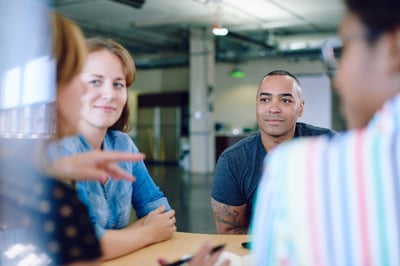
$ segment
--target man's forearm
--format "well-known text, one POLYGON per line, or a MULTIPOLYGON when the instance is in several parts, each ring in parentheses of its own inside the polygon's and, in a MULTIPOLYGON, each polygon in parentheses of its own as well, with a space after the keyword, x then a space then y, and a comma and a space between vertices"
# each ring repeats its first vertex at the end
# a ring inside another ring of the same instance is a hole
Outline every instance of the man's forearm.
POLYGON ((216 224, 218 234, 247 234, 248 230, 248 222, 244 215, 245 211, 245 206, 231 206, 220 203, 212 199, 212 207, 216 224))

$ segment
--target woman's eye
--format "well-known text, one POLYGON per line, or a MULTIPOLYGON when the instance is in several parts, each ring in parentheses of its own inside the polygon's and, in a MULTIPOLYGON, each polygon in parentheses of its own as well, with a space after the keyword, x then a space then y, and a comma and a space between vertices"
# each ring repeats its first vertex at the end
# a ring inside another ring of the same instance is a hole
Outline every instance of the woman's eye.
POLYGON ((121 83, 114 83, 114 87, 120 89, 121 88, 125 88, 125 84, 121 83))
POLYGON ((98 80, 92 80, 88 83, 94 86, 98 86, 102 83, 98 80))

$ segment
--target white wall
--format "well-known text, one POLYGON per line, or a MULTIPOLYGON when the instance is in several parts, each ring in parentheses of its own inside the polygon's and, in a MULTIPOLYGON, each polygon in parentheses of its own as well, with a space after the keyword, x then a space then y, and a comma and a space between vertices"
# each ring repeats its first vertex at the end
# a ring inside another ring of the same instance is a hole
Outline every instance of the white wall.
POLYGON ((136 75, 136 79, 132 87, 136 91, 143 93, 160 92, 183 91, 187 91, 189 88, 189 72, 188 68, 169 68, 165 69, 143 70, 138 70, 136 75))
MULTIPOLYGON (((249 62, 241 63, 240 67, 244 70, 246 74, 245 78, 239 79, 230 78, 229 73, 237 64, 219 63, 216 64, 216 83, 213 96, 214 104, 214 121, 227 124, 231 127, 253 127, 256 125, 255 112, 255 100, 257 87, 260 80, 266 73, 276 69, 282 69, 287 70, 296 75, 301 79, 304 77, 319 77, 324 71, 322 63, 318 60, 311 61, 306 59, 299 60, 287 59, 270 59, 268 60, 257 60, 249 62)), ((164 92, 173 91, 183 91, 188 90, 189 84, 189 72, 187 68, 169 68, 171 69, 139 70, 133 88, 132 98, 138 93, 164 92)), ((321 101, 321 93, 305 93, 306 101, 306 108, 308 108, 311 114, 316 114, 318 119, 326 120, 326 113, 330 118, 330 102, 325 106, 325 100, 321 101), (316 103, 318 112, 311 111, 313 103, 316 103)), ((133 123, 136 124, 136 102, 132 101, 135 106, 131 106, 133 117, 133 123)), ((307 90, 308 85, 303 84, 303 89, 307 90)), ((331 121, 327 121, 328 124, 324 124, 320 126, 330 125, 331 121)), ((322 95, 326 97, 326 90, 322 95)), ((309 120, 308 115, 305 120, 309 120)))
POLYGON ((303 89, 303 98, 305 103, 303 115, 299 120, 300 121, 313 124, 313 125, 328 128, 332 128, 332 122, 331 107, 332 103, 331 96, 330 80, 329 80, 328 76, 315 74, 316 75, 299 75, 298 77, 303 89))

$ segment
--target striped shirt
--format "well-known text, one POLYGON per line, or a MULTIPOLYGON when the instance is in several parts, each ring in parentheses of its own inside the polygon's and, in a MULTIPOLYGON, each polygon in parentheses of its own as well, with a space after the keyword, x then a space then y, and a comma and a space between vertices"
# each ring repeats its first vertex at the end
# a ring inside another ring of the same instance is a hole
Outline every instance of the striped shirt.
POLYGON ((263 176, 257 193, 255 209, 251 227, 252 237, 252 250, 257 266, 266 265, 400 265, 400 98, 400 94, 386 103, 375 115, 365 128, 346 132, 331 139, 324 137, 301 139, 282 144, 265 159, 263 176))

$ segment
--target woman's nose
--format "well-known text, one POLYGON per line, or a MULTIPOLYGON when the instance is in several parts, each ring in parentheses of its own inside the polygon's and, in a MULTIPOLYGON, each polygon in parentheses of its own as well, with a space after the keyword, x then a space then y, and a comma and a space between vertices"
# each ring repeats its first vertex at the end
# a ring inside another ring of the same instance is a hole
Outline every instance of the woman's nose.
POLYGON ((113 96, 112 84, 109 84, 109 82, 104 82, 102 90, 102 96, 101 94, 102 99, 107 100, 111 100, 113 96))
POLYGON ((103 93, 102 95, 102 99, 107 101, 110 100, 111 100, 112 96, 113 95, 109 94, 103 93))

